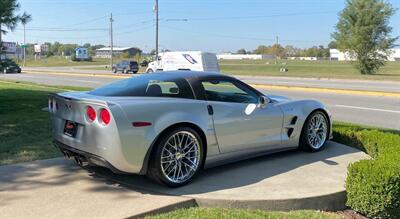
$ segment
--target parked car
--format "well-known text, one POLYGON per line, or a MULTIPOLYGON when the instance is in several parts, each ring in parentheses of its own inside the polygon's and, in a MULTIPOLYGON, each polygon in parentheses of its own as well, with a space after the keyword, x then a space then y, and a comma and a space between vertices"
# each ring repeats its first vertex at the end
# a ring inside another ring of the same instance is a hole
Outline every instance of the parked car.
POLYGON ((21 69, 20 66, 13 61, 9 59, 5 59, 0 61, 0 72, 3 73, 21 73, 21 69))
POLYGON ((160 53, 155 61, 149 63, 146 72, 149 73, 159 71, 173 71, 177 70, 196 71, 209 71, 218 72, 220 71, 218 61, 216 55, 212 53, 197 51, 182 51, 178 52, 168 52, 160 53))
POLYGON ((113 73, 118 73, 116 72, 120 71, 125 74, 131 72, 134 74, 136 74, 137 73, 139 69, 138 64, 136 61, 122 61, 113 66, 112 69, 113 73))
POLYGON ((123 80, 87 92, 67 92, 49 95, 49 107, 53 137, 55 144, 66 157, 75 159, 78 164, 83 166, 88 164, 104 166, 117 173, 141 174, 150 176, 154 180, 172 187, 181 186, 191 181, 196 174, 202 169, 234 161, 263 155, 274 152, 300 148, 307 151, 314 152, 321 150, 324 146, 326 141, 332 137, 331 115, 323 104, 314 100, 292 100, 279 96, 265 95, 252 87, 233 77, 217 73, 185 71, 147 74, 123 80))

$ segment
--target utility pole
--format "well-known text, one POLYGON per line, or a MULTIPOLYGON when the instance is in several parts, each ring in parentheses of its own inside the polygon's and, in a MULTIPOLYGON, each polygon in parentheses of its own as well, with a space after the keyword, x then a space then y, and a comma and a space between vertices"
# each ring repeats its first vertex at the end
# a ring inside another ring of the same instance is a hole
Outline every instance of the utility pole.
POLYGON ((159 38, 158 36, 159 32, 159 15, 158 10, 159 12, 158 5, 158 0, 155 0, 154 10, 156 15, 156 37, 155 41, 156 39, 155 52, 155 60, 158 61, 157 56, 158 58, 158 54, 159 38))
POLYGON ((22 44, 24 44, 23 51, 23 65, 25 68, 26 62, 26 41, 25 28, 25 24, 23 24, 23 28, 24 36, 23 35, 24 39, 24 43, 22 44))
POLYGON ((275 56, 276 54, 275 64, 279 63, 278 62, 278 51, 279 39, 277 35, 276 38, 276 44, 275 45, 276 49, 276 53, 275 56))
POLYGON ((112 13, 111 12, 110 19, 110 28, 109 33, 110 31, 110 53, 111 51, 110 56, 110 68, 112 72, 113 62, 113 24, 112 26, 113 21, 114 21, 112 17, 112 13))

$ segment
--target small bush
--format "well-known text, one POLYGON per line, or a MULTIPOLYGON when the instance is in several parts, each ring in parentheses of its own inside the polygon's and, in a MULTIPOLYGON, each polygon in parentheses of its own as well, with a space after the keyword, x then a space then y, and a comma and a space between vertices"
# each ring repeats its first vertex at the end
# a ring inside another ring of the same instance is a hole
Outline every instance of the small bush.
POLYGON ((348 169, 348 175, 346 180, 347 204, 354 210, 372 218, 400 218, 400 136, 398 132, 385 130, 381 130, 370 128, 364 128, 351 125, 341 124, 335 124, 334 131, 335 141, 356 147, 362 149, 374 159, 368 160, 363 160, 350 165, 348 169))

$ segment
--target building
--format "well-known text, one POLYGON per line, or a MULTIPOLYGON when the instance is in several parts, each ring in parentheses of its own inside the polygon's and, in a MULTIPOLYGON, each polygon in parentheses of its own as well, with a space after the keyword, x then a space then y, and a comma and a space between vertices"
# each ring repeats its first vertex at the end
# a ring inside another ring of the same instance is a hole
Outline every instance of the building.
MULTIPOLYGON (((355 59, 353 56, 352 58, 348 52, 340 52, 339 50, 335 49, 330 49, 330 60, 345 61, 354 61, 355 59)), ((392 53, 391 54, 388 58, 388 61, 400 61, 400 48, 394 48, 396 49, 392 49, 392 53)))
MULTIPOLYGON (((129 56, 134 56, 137 54, 141 54, 142 51, 140 49, 133 47, 113 47, 113 52, 114 56, 118 56, 124 53, 128 53, 129 56)), ((110 58, 111 56, 111 48, 109 47, 102 47, 104 48, 97 49, 95 52, 95 57, 98 58, 110 58)))
POLYGON ((275 55, 261 54, 236 54, 228 53, 224 53, 222 54, 218 54, 216 55, 218 60, 254 60, 271 59, 275 59, 276 56, 275 55))

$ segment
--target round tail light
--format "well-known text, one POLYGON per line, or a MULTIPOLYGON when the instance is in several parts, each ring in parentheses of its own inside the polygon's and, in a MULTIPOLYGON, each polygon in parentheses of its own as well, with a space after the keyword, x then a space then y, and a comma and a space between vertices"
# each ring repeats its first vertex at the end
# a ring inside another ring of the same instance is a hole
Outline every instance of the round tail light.
POLYGON ((88 106, 86 111, 87 117, 90 122, 93 122, 96 118, 96 113, 94 109, 92 108, 94 107, 88 106))
POLYGON ((110 114, 108 110, 103 108, 103 109, 100 110, 100 117, 101 121, 104 125, 108 125, 110 122, 110 114))

